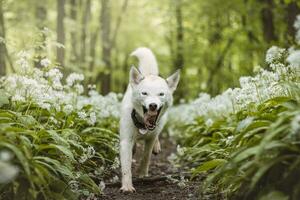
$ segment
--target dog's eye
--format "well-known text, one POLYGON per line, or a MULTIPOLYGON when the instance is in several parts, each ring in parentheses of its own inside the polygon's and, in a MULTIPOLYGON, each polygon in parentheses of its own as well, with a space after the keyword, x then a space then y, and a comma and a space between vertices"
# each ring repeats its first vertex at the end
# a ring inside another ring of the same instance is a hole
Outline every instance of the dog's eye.
POLYGON ((166 95, 162 92, 158 94, 160 95, 158 96, 162 96, 166 95))
POLYGON ((141 93, 143 96, 147 96, 149 94, 147 92, 143 92, 141 93))

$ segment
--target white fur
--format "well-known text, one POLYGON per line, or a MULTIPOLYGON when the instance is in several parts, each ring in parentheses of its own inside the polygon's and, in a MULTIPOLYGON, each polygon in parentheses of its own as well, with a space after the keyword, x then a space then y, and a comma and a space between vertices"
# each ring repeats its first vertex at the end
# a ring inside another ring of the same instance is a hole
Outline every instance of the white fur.
POLYGON ((138 58, 139 62, 139 69, 140 71, 144 76, 152 74, 153 75, 157 75, 159 74, 158 67, 156 59, 154 55, 150 49, 143 47, 139 47, 141 48, 138 48, 129 55, 134 56, 138 58))
POLYGON ((167 108, 171 106, 173 101, 172 95, 179 81, 179 72, 175 73, 166 80, 158 76, 158 69, 155 57, 150 49, 143 47, 135 50, 131 55, 136 56, 139 60, 139 71, 133 67, 130 71, 130 83, 128 86, 122 102, 121 110, 120 129, 120 154, 122 173, 122 185, 121 190, 125 192, 134 192, 135 190, 132 183, 131 162, 132 164, 132 148, 137 138, 142 138, 145 142, 145 144, 143 153, 138 171, 140 177, 147 176, 153 147, 155 145, 154 150, 157 154, 160 150, 160 145, 158 139, 158 137, 166 122, 167 118, 167 108), (140 134, 138 129, 135 127, 131 118, 131 113, 134 108, 140 116, 143 116, 143 106, 149 108, 150 103, 156 103, 159 107, 162 106, 162 108, 157 123, 156 127, 153 131, 147 130, 145 135, 140 134), (143 95, 146 91, 147 95, 143 95))

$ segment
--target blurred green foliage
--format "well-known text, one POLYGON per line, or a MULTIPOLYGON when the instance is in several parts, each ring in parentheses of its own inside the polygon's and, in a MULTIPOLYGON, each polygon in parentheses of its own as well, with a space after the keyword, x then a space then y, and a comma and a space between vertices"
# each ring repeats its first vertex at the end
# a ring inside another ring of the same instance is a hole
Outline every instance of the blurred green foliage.
POLYGON ((14 71, 12 66, 17 52, 24 49, 34 49, 37 61, 44 57, 57 58, 57 41, 63 41, 64 60, 59 59, 56 61, 64 63, 64 72, 69 73, 74 71, 81 72, 87 76, 87 82, 97 84, 100 91, 105 94, 110 91, 123 92, 126 87, 128 70, 129 66, 135 62, 129 56, 130 52, 140 46, 150 47, 156 54, 160 64, 161 74, 165 77, 177 68, 183 68, 182 79, 177 97, 187 99, 197 96, 200 91, 208 92, 214 95, 229 87, 237 86, 239 76, 252 73, 255 66, 265 67, 263 52, 273 44, 288 46, 294 43, 294 31, 293 23, 299 10, 299 2, 292 0, 281 1, 277 0, 212 0, 208 1, 188 0, 172 0, 162 1, 144 0, 138 1, 126 0, 114 1, 104 0, 98 1, 66 0, 60 1, 40 0, 26 0, 22 1, 2 0, 2 14, 4 18, 5 42, 8 53, 6 57, 6 73, 14 71), (63 31, 58 26, 59 22, 63 22, 63 31))

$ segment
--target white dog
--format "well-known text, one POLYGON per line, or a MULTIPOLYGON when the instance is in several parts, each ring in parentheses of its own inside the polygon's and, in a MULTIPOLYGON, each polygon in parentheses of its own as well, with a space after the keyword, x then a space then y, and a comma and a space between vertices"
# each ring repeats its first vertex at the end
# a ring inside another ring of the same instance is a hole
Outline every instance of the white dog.
POLYGON ((158 137, 166 122, 167 118, 167 108, 171 106, 173 102, 173 97, 172 95, 176 88, 180 77, 179 71, 177 71, 167 79, 163 79, 159 75, 156 59, 151 50, 147 48, 142 47, 135 50, 131 55, 137 57, 139 61, 139 71, 134 67, 131 68, 130 73, 130 82, 128 86, 122 102, 120 125, 120 154, 122 173, 122 186, 120 190, 124 192, 134 192, 135 190, 132 183, 131 162, 132 164, 132 151, 136 139, 143 139, 145 142, 143 153, 138 171, 139 177, 148 176, 148 171, 152 150, 155 154, 160 152, 160 145, 158 137))

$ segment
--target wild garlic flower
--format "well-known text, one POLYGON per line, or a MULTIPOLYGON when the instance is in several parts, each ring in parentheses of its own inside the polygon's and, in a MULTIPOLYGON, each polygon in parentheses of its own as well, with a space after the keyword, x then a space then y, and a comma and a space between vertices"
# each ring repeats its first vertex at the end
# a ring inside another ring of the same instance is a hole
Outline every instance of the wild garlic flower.
POLYGON ((13 181, 13 180, 18 174, 19 173, 19 169, 15 166, 9 163, 4 161, 0 161, 0 183, 3 184, 13 181))
POLYGON ((51 61, 47 58, 45 58, 40 61, 41 66, 45 67, 49 67, 47 66, 51 65, 51 61))
POLYGON ((87 115, 84 111, 81 111, 77 113, 79 117, 79 118, 84 119, 88 116, 87 115))
POLYGON ((295 133, 299 133, 300 131, 300 114, 296 115, 293 119, 291 123, 291 128, 294 134, 295 133))
POLYGON ((76 73, 72 73, 67 77, 66 81, 68 86, 70 86, 70 87, 74 85, 75 82, 79 82, 84 80, 84 76, 85 75, 76 73))
POLYGON ((294 67, 298 68, 299 71, 300 69, 300 50, 296 50, 296 51, 291 52, 289 56, 287 58, 287 62, 289 63, 294 67))
POLYGON ((99 186, 99 188, 102 192, 105 188, 105 184, 104 181, 100 181, 99 186))
POLYGON ((72 113, 74 109, 72 105, 68 104, 69 105, 65 105, 63 108, 63 112, 67 115, 71 114, 72 113))
POLYGON ((289 50, 288 52, 284 49, 273 46, 267 51, 266 60, 269 63, 271 70, 265 70, 260 68, 255 76, 240 77, 240 87, 232 89, 230 88, 219 95, 211 98, 209 94, 201 93, 198 98, 190 102, 186 102, 174 107, 169 110, 169 132, 176 135, 176 129, 173 128, 179 124, 192 124, 197 118, 202 117, 208 127, 213 123, 211 122, 221 119, 225 119, 232 114, 236 113, 252 104, 257 105, 271 98, 282 96, 287 96, 290 94, 281 82, 291 80, 295 77, 299 79, 300 73, 300 50, 289 50), (287 56, 287 62, 291 64, 287 66, 283 59, 287 56))
POLYGON ((269 64, 273 63, 274 62, 279 61, 283 56, 285 52, 285 49, 277 47, 278 46, 273 46, 267 50, 266 58, 266 62, 269 64))

